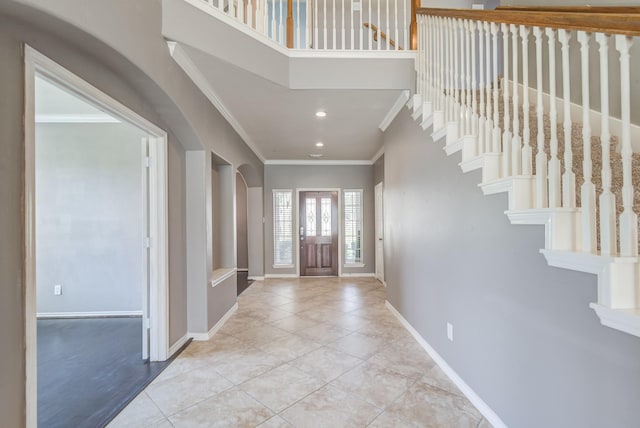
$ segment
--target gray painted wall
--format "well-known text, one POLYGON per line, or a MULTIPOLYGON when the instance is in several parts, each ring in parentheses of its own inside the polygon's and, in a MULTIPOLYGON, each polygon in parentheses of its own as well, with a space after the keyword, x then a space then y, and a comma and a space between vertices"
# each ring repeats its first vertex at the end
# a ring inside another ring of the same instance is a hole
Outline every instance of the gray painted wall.
POLYGON ((248 269, 249 264, 248 257, 248 246, 247 223, 247 187, 242 177, 239 173, 236 173, 236 222, 237 262, 237 269, 248 269))
POLYGON ((373 166, 373 168, 374 182, 373 180, 374 185, 384 181, 384 154, 378 159, 377 159, 373 166))
POLYGON ((144 134, 138 129, 126 123, 90 124, 43 124, 36 125, 36 210, 37 308, 39 313, 119 311, 142 311, 145 261, 143 255, 144 228, 143 203, 146 193, 143 189, 142 138, 144 134), (62 285, 62 295, 54 296, 54 284, 62 285))
MULTIPOLYGON (((264 228, 265 274, 296 274, 296 269, 273 268, 273 189, 294 189, 293 200, 295 205, 296 195, 296 189, 327 189, 331 188, 350 189, 363 189, 364 208, 363 213, 363 242, 364 268, 342 268, 342 273, 371 273, 375 272, 374 247, 374 217, 373 166, 368 165, 350 166, 291 166, 265 165, 264 210, 265 223, 264 228)), ((297 245, 296 240, 297 234, 294 234, 294 245, 297 245)), ((299 262, 294 259, 294 267, 299 262)), ((342 222, 342 214, 340 214, 340 225, 342 222)), ((297 213, 295 206, 293 213, 297 213)))
MULTIPOLYGON (((0 271, 2 275, 0 286, 0 335, 3 345, 0 350, 0 412, 3 424, 13 427, 24 426, 24 354, 23 297, 24 287, 23 256, 24 228, 22 219, 23 135, 22 117, 24 100, 22 43, 27 43, 168 132, 169 205, 169 338, 172 345, 187 332, 186 249, 186 183, 185 148, 214 150, 235 165, 242 165, 255 186, 261 186, 263 174, 261 162, 171 58, 161 31, 161 3, 154 0, 129 1, 125 0, 100 1, 90 0, 79 3, 73 0, 7 0, 0 3, 0 135, 2 154, 0 158, 0 187, 2 198, 0 206, 0 271)), ((219 300, 232 307, 224 292, 219 300)))
POLYGON ((540 226, 512 226, 503 212, 507 206, 507 195, 483 196, 478 186, 480 171, 463 175, 458 165, 459 154, 449 157, 411 118, 404 108, 385 134, 385 262, 388 299, 422 336, 497 414, 511 427, 637 427, 640 416, 640 339, 603 326, 587 304, 596 301, 596 276, 550 267, 538 250, 544 246, 544 229, 540 226), (446 322, 454 325, 454 342, 448 342, 446 335, 446 322))

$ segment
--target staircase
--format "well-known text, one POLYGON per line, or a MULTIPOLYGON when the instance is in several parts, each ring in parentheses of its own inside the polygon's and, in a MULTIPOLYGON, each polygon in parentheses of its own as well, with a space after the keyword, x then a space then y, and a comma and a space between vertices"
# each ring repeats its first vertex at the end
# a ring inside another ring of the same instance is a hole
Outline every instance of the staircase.
POLYGON ((545 247, 541 251, 549 265, 598 275, 598 301, 591 304, 603 325, 640 337, 640 277, 638 251, 638 226, 640 171, 640 129, 631 123, 631 101, 632 87, 629 58, 633 35, 640 34, 640 15, 616 13, 615 7, 605 11, 520 11, 516 14, 505 11, 477 11, 446 9, 422 9, 418 11, 418 30, 417 91, 407 105, 422 128, 430 131, 434 142, 443 142, 447 155, 461 152, 460 166, 463 172, 482 169, 482 182, 478 184, 485 195, 508 192, 508 208, 505 212, 512 224, 545 225, 545 247), (591 45, 598 48, 600 97, 604 101, 597 112, 592 111, 589 57, 591 45), (620 87, 620 120, 610 114, 610 89, 620 87), (571 78, 581 82, 581 94, 571 94, 571 78), (620 63, 610 63, 608 49, 616 51, 620 63), (579 58, 570 54, 579 50, 579 58))

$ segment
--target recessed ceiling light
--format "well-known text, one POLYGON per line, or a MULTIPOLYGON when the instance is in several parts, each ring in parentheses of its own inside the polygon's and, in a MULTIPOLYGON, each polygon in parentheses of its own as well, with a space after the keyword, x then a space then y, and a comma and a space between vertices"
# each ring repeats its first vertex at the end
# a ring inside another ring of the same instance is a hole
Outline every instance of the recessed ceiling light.
POLYGON ((309 157, 314 158, 319 158, 323 157, 323 154, 316 153, 313 153, 309 154, 309 157))
POLYGON ((327 113, 325 111, 319 110, 321 111, 317 111, 315 114, 317 117, 322 118, 327 116, 327 113))
POLYGON ((321 142, 317 142, 315 145, 316 147, 321 148, 325 145, 321 142))

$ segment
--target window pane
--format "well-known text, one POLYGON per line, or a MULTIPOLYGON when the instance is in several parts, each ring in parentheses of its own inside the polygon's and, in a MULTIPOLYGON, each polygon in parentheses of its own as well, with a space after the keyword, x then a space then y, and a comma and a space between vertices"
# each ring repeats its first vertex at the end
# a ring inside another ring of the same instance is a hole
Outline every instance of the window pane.
POLYGON ((345 263, 362 263, 362 190, 357 190, 353 191, 344 191, 344 218, 345 240, 345 263))
POLYGON ((332 220, 331 215, 332 217, 331 208, 331 198, 321 198, 321 218, 322 222, 321 233, 322 236, 331 236, 331 224, 332 220))
POLYGON ((292 191, 273 191, 273 198, 274 220, 274 265, 288 265, 292 264, 293 223, 292 206, 292 191))
POLYGON ((316 198, 306 198, 306 236, 316 236, 316 198))

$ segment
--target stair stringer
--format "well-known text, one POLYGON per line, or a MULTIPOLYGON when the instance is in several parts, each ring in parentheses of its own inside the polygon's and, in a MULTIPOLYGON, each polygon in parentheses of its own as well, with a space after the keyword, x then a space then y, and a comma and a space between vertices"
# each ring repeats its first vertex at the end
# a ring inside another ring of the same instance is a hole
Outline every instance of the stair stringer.
MULTIPOLYGON (((535 175, 501 177, 501 153, 485 153, 477 154, 477 137, 472 135, 458 136, 455 122, 448 122, 437 134, 437 141, 445 137, 444 149, 448 156, 462 151, 462 159, 459 165, 464 173, 478 169, 482 170, 482 182, 478 184, 485 195, 508 192, 508 208, 505 213, 513 225, 545 225, 545 248, 539 250, 550 266, 573 270, 597 275, 597 289, 598 301, 590 304, 603 325, 635 336, 640 337, 640 257, 622 257, 585 253, 578 250, 581 246, 580 228, 582 212, 580 208, 535 208, 535 175)), ((428 101, 423 99, 419 94, 407 103, 408 108, 413 111, 413 119, 421 121, 423 131, 432 125, 424 126, 425 121, 423 107, 428 101)))

